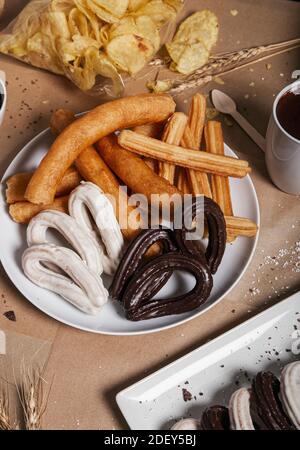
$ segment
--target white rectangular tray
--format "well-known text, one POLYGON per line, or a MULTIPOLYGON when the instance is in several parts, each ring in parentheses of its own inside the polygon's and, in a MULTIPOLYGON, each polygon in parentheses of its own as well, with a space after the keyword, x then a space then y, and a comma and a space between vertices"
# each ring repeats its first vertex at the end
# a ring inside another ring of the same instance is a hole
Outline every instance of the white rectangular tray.
POLYGON ((282 366, 291 361, 300 358, 300 291, 298 293, 270 308, 156 372, 118 393, 116 397, 117 402, 130 428, 136 430, 140 429, 151 430, 169 429, 175 421, 183 417, 192 417, 199 418, 204 408, 216 404, 222 404, 227 405, 232 392, 241 386, 249 386, 254 375, 261 370, 271 370, 278 376, 282 366), (191 401, 183 401, 183 388, 193 395, 191 401))

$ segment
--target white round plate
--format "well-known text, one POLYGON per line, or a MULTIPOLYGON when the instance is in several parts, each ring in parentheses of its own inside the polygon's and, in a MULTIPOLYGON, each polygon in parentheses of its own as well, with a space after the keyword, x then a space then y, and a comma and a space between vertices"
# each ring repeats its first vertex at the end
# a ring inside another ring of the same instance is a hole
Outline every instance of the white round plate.
MULTIPOLYGON (((211 294, 206 304, 195 310, 181 315, 175 315, 138 322, 132 322, 125 319, 121 306, 116 302, 108 302, 97 316, 90 316, 78 310, 56 294, 36 286, 24 276, 21 265, 21 256, 26 247, 26 226, 14 223, 10 218, 5 200, 5 180, 10 176, 18 172, 34 170, 52 143, 53 137, 48 129, 38 135, 24 147, 14 159, 8 168, 2 180, 0 202, 0 257, 4 268, 11 280, 21 293, 34 305, 48 315, 61 322, 80 329, 97 333, 116 335, 128 335, 150 333, 176 326, 200 315, 226 296, 229 292, 240 280, 251 260, 257 244, 258 236, 252 239, 239 237, 233 244, 227 246, 222 262, 217 273, 214 277, 214 286, 211 294)), ((259 225, 260 221, 259 205, 254 187, 249 176, 242 179, 230 179, 233 206, 235 215, 251 219, 259 225)), ((161 299, 173 293, 183 293, 194 286, 193 276, 183 273, 175 273, 159 295, 161 299)), ((226 145, 226 154, 230 156, 236 156, 230 148, 226 145)))

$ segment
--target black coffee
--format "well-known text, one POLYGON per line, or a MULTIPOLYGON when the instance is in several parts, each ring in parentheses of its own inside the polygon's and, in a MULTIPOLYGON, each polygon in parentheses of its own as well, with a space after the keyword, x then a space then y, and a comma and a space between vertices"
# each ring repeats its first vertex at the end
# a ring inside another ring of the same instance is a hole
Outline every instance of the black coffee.
POLYGON ((1 110, 4 99, 4 96, 1 92, 0 95, 0 108, 1 110))
POLYGON ((281 125, 290 135, 299 140, 300 140, 300 92, 294 92, 290 91, 281 98, 278 103, 276 112, 278 120, 281 125))

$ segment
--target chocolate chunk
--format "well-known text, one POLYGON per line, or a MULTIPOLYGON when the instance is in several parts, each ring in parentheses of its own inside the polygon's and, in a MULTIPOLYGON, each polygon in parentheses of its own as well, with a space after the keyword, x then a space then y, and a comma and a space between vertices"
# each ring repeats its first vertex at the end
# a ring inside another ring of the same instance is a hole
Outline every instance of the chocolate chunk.
POLYGON ((223 406, 218 405, 207 408, 203 413, 201 421, 201 430, 230 430, 230 423, 229 412, 227 408, 223 406))
POLYGON ((185 402, 190 401, 191 401, 193 397, 192 395, 187 389, 183 388, 182 390, 183 398, 185 402))
POLYGON ((16 322, 16 317, 14 311, 10 310, 12 311, 8 311, 2 314, 7 318, 7 319, 11 321, 16 322))

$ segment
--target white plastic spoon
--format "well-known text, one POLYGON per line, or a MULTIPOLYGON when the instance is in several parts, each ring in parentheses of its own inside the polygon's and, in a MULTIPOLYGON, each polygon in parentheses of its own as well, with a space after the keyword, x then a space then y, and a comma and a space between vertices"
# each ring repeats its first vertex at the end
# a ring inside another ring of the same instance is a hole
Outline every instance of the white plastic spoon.
POLYGON ((235 101, 226 94, 219 90, 215 89, 211 92, 212 101, 214 106, 218 111, 222 113, 231 115, 241 127, 250 137, 261 149, 261 150, 265 151, 266 144, 265 140, 251 124, 237 111, 237 107, 235 101))

